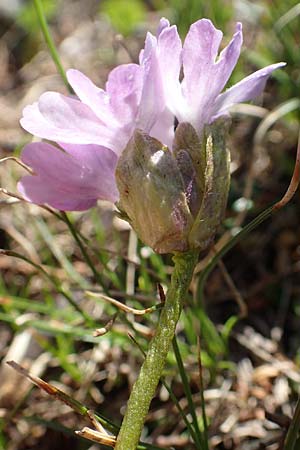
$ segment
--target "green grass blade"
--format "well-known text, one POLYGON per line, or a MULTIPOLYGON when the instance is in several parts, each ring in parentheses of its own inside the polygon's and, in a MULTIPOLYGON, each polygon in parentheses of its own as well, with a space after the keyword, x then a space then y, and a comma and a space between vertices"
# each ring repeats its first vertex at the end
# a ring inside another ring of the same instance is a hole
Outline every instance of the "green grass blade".
POLYGON ((35 219, 34 223, 43 239, 52 253, 59 262, 61 266, 64 270, 69 279, 77 283, 81 288, 86 289, 88 288, 88 284, 84 277, 83 277, 75 270, 73 265, 68 259, 62 250, 60 245, 58 245, 46 222, 40 217, 35 219))
POLYGON ((300 427, 300 398, 298 398, 298 399, 294 415, 291 423, 287 433, 284 445, 284 450, 296 450, 295 445, 298 438, 300 427))
POLYGON ((200 336, 198 336, 197 341, 198 360, 199 374, 199 384, 201 401, 201 405, 203 424, 203 435, 204 441, 206 445, 207 450, 209 450, 208 447, 208 424, 205 405, 204 390, 204 386, 202 374, 203 374, 203 369, 201 355, 200 336))
POLYGON ((189 406, 189 410, 192 417, 193 429, 194 427, 196 442, 195 440, 196 450, 208 450, 208 443, 203 441, 203 437, 201 431, 200 431, 196 413, 188 380, 181 356, 176 338, 175 336, 172 342, 173 348, 179 371, 182 381, 184 390, 187 400, 189 406))
POLYGON ((64 212, 62 212, 62 217, 64 221, 68 227, 72 235, 80 249, 82 254, 85 261, 92 271, 94 275, 95 278, 100 285, 103 289, 106 294, 108 294, 108 291, 103 278, 99 272, 96 269, 80 237, 79 238, 79 234, 76 229, 76 228, 70 219, 68 215, 64 212))
POLYGON ((69 84, 63 67, 55 45, 52 37, 50 33, 49 29, 44 12, 41 0, 33 0, 37 15, 39 23, 47 45, 52 58, 63 81, 69 92, 72 92, 69 84))
POLYGON ((51 283, 61 295, 63 295, 70 305, 72 305, 75 310, 80 313, 83 318, 87 324, 91 326, 95 326, 94 322, 88 314, 83 310, 80 307, 73 299, 71 295, 64 289, 61 287, 59 282, 52 276, 40 265, 34 262, 28 258, 18 253, 13 251, 0 249, 0 254, 17 258, 22 260, 28 263, 34 267, 44 275, 51 283))

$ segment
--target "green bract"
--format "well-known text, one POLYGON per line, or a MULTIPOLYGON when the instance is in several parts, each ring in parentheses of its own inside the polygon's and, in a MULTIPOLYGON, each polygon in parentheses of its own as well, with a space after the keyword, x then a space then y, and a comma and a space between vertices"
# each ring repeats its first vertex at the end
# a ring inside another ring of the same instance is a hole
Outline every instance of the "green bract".
POLYGON ((203 250, 209 246, 221 221, 226 204, 229 186, 230 173, 229 168, 229 154, 225 144, 225 139, 227 132, 227 125, 223 118, 205 129, 204 136, 201 142, 194 128, 189 123, 182 123, 178 125, 176 132, 172 151, 144 132, 137 129, 119 159, 116 172, 116 177, 120 198, 118 206, 122 215, 133 227, 143 242, 151 247, 158 253, 169 253, 184 252, 194 249, 203 250))

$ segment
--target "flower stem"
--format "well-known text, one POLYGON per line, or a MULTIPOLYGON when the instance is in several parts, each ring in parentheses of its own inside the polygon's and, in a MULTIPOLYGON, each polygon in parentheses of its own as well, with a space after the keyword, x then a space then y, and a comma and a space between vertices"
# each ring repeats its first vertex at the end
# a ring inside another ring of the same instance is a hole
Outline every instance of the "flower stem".
POLYGON ((147 354, 139 375, 133 387, 128 403, 127 408, 116 443, 115 450, 135 450, 137 446, 150 404, 153 397, 164 368, 166 359, 175 333, 177 323, 179 319, 184 299, 189 287, 198 256, 198 252, 188 252, 190 253, 176 254, 173 258, 174 264, 174 268, 171 279, 171 284, 167 294, 165 304, 160 317, 156 332, 150 343, 147 354))

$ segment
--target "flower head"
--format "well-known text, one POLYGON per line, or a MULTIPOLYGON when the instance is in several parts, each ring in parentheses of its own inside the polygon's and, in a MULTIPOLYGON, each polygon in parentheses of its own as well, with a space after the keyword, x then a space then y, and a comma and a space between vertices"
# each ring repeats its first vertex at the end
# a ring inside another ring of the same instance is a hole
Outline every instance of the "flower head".
POLYGON ((209 246, 221 221, 227 200, 230 176, 229 167, 229 152, 226 146, 226 135, 227 127, 223 120, 218 120, 214 127, 206 127, 204 131, 204 138, 201 142, 194 128, 188 123, 180 123, 176 129, 172 152, 158 141, 137 129, 119 159, 116 171, 116 178, 120 196, 118 207, 135 230, 143 242, 150 246, 158 253, 183 252, 193 249, 204 250, 209 246))
MULTIPOLYGON (((140 53, 139 64, 123 64, 111 71, 104 90, 99 88, 81 72, 72 69, 67 72, 67 78, 76 96, 67 96, 54 92, 46 92, 33 104, 24 109, 21 124, 26 130, 39 137, 52 141, 54 145, 41 142, 29 144, 24 148, 21 158, 25 163, 33 168, 34 175, 23 177, 17 186, 27 200, 39 204, 45 203, 62 210, 83 210, 94 206, 98 198, 116 202, 120 197, 115 177, 115 171, 120 157, 137 130, 154 139, 169 150, 168 159, 176 157, 171 155, 174 146, 175 122, 191 124, 200 141, 205 134, 205 128, 222 116, 227 115, 232 105, 253 99, 261 93, 270 74, 285 63, 273 64, 255 72, 227 90, 222 92, 237 62, 242 47, 242 25, 238 23, 231 42, 218 54, 223 32, 216 29, 210 20, 202 19, 192 24, 183 44, 174 25, 170 26, 168 20, 161 18, 156 37, 148 32, 144 48, 140 53)), ((151 159, 151 151, 142 153, 151 159)), ((179 176, 185 177, 185 168, 179 176)), ((189 182, 183 179, 184 186, 189 182)), ((194 205, 190 202, 191 212, 194 205)), ((181 158, 186 158, 182 152, 181 158)))

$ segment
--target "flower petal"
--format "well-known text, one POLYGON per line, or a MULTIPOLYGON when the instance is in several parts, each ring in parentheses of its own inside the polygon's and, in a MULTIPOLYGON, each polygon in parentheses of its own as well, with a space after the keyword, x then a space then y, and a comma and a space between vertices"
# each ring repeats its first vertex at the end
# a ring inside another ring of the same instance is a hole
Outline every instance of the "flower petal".
POLYGON ((239 58, 243 41, 242 24, 238 22, 236 25, 236 29, 234 34, 230 42, 222 51, 215 65, 215 91, 217 94, 222 91, 226 84, 239 58))
POLYGON ((116 121, 111 110, 109 102, 109 96, 104 90, 99 88, 87 77, 79 71, 74 69, 67 70, 67 75, 68 81, 76 94, 81 101, 82 102, 90 107, 91 109, 102 122, 106 124, 116 126, 116 121))
POLYGON ((116 201, 118 197, 114 177, 114 171, 117 158, 109 150, 100 148, 84 146, 75 146, 73 150, 69 149, 69 154, 47 143, 31 143, 24 147, 21 157, 22 161, 33 169, 36 175, 23 177, 18 185, 18 189, 24 196, 28 200, 34 203, 41 204, 46 203, 57 209, 68 210, 85 210, 95 205, 96 201, 100 198, 112 201, 116 201), (83 164, 84 160, 89 164, 83 164))
POLYGON ((178 107, 181 103, 181 91, 179 79, 181 67, 182 45, 181 40, 178 34, 176 26, 172 26, 163 28, 158 37, 158 56, 160 71, 160 75, 162 80, 165 98, 167 106, 176 116, 178 112, 178 107))
POLYGON ((255 72, 249 76, 243 79, 239 82, 218 96, 216 100, 213 108, 211 121, 213 121, 218 117, 227 113, 228 109, 233 105, 237 103, 248 101, 253 99, 262 93, 268 78, 272 73, 275 70, 286 65, 286 63, 281 62, 279 63, 273 64, 266 67, 255 72))
POLYGON ((159 114, 161 114, 165 107, 165 101, 160 70, 159 65, 157 49, 157 39, 148 31, 145 43, 145 48, 140 62, 143 73, 143 85, 137 120, 137 127, 149 133, 156 121, 159 114))
POLYGON ((137 127, 147 132, 153 137, 157 138, 163 144, 172 149, 172 140, 174 136, 174 114, 180 93, 180 87, 179 78, 181 66, 181 60, 182 44, 176 26, 169 27, 169 22, 165 19, 161 19, 156 38, 150 33, 147 34, 144 51, 140 55, 140 63, 144 72, 144 82, 139 113, 137 127))
POLYGON ((114 203, 118 200, 119 195, 115 179, 115 172, 118 159, 115 153, 104 147, 96 145, 82 145, 60 144, 63 149, 72 156, 81 164, 83 168, 89 171, 89 183, 97 190, 99 199, 107 200, 114 203))
POLYGON ((157 120, 153 127, 152 127, 150 132, 150 136, 155 138, 161 142, 164 146, 167 146, 171 151, 174 137, 174 116, 169 109, 166 108, 160 115, 157 120))
POLYGON ((83 211, 91 208, 95 206, 97 202, 97 199, 83 199, 74 198, 71 196, 66 197, 58 190, 50 184, 45 185, 43 178, 39 176, 24 176, 18 183, 17 187, 21 195, 27 200, 38 205, 47 204, 58 210, 67 211, 83 211))
POLYGON ((237 24, 235 33, 229 45, 222 51, 217 61, 217 56, 222 37, 222 32, 216 29, 210 21, 206 19, 202 19, 195 23, 191 26, 183 46, 183 56, 184 78, 182 85, 182 91, 186 102, 185 109, 179 119, 181 121, 188 121, 194 125, 198 132, 200 132, 204 124, 209 122, 212 107, 216 97, 224 87, 230 76, 239 56, 242 43, 242 32, 240 23, 237 24))
POLYGON ((23 117, 20 122, 23 128, 36 136, 58 142, 78 144, 92 144, 101 145, 109 148, 119 155, 128 141, 128 137, 123 135, 121 130, 110 127, 104 125, 88 106, 78 100, 53 92, 46 92, 40 97, 39 101, 26 107, 23 111, 23 117))
POLYGON ((163 17, 163 18, 160 19, 159 25, 157 29, 156 37, 158 38, 162 31, 166 28, 170 27, 170 23, 169 20, 163 17))
MULTIPOLYGON (((124 126, 136 121, 138 107, 141 97, 143 76, 141 67, 136 64, 124 64, 117 67, 110 72, 106 86, 106 90, 110 100, 111 107, 120 124, 124 126)), ((129 141, 130 136, 128 138, 129 141)))
POLYGON ((211 80, 211 72, 216 60, 223 33, 215 28, 211 21, 207 19, 202 19, 192 24, 186 37, 183 47, 184 84, 183 82, 184 95, 189 97, 193 95, 195 100, 193 100, 198 102, 199 96, 206 96, 208 92, 206 84, 211 80), (202 91, 198 92, 200 87, 202 91))

